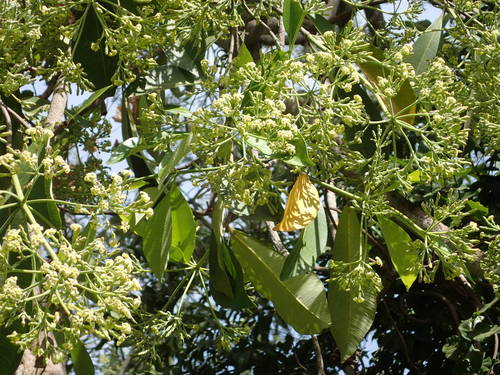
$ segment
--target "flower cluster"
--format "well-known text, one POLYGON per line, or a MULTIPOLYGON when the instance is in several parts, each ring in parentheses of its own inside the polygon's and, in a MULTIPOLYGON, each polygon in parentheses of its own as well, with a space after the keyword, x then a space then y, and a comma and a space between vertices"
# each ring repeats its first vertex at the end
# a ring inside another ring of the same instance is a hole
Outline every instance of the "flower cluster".
POLYGON ((46 355, 55 359, 64 359, 63 352, 69 352, 82 335, 92 334, 108 340, 115 338, 119 344, 130 335, 134 312, 140 304, 140 299, 136 293, 142 289, 134 274, 140 269, 136 260, 129 255, 106 245, 102 237, 93 239, 80 234, 80 226, 73 225, 73 238, 70 243, 61 233, 53 229, 44 229, 33 223, 26 232, 22 227, 9 230, 4 237, 0 249, 0 274, 6 278, 0 290, 0 324, 7 327, 14 325, 23 328, 8 335, 10 340, 23 348, 31 347, 41 332, 64 334, 64 342, 58 347, 41 343, 33 349, 36 355, 46 355), (41 247, 48 247, 57 252, 57 257, 49 261, 39 255, 41 247))

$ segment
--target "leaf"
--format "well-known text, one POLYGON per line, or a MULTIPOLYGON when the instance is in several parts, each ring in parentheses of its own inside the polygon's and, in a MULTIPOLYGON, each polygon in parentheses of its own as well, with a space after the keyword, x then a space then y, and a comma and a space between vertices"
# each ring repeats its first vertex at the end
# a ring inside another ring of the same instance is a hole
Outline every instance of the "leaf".
POLYGON ((305 174, 300 174, 292 188, 287 201, 284 215, 280 223, 273 228, 275 231, 294 231, 306 227, 311 221, 315 219, 321 206, 319 194, 315 186, 310 182, 309 177, 305 174))
POLYGON ((236 257, 240 262, 247 278, 254 286, 258 292, 271 301, 280 317, 300 334, 317 334, 330 325, 327 303, 323 284, 317 276, 311 273, 294 277, 285 281, 280 280, 279 275, 285 260, 283 256, 259 242, 240 232, 233 231, 231 238, 231 243, 236 257))
POLYGON ((254 62, 253 58, 245 43, 242 43, 239 51, 238 56, 233 59, 232 64, 237 68, 238 68, 242 67, 248 63, 253 62, 254 62))
POLYGON ((310 14, 308 17, 311 19, 314 25, 318 31, 322 34, 323 34, 328 31, 334 31, 335 29, 335 25, 329 22, 326 18, 319 14, 310 14))
POLYGON ((223 241, 220 245, 213 234, 211 240, 209 263, 210 287, 210 291, 216 302, 223 307, 234 309, 241 309, 255 307, 251 301, 246 293, 244 286, 243 272, 241 266, 230 248, 223 241))
POLYGON ((422 174, 420 170, 416 170, 408 174, 407 178, 409 182, 416 183, 421 181, 421 174, 422 174))
POLYGON ((310 158, 307 151, 307 146, 303 138, 300 134, 299 136, 289 142, 295 146, 296 153, 292 158, 288 159, 284 159, 285 163, 295 166, 314 166, 313 162, 310 158))
POLYGON ((364 291, 364 302, 358 303, 353 300, 353 293, 340 290, 336 283, 331 283, 333 284, 328 291, 328 299, 332 321, 331 331, 337 345, 341 353, 341 362, 343 362, 351 356, 356 350, 359 344, 368 332, 374 320, 377 307, 377 292, 375 288, 367 287, 364 291))
POLYGON ((169 197, 165 195, 154 209, 154 214, 146 223, 143 234, 143 251, 147 261, 153 273, 157 276, 159 280, 162 280, 163 274, 167 267, 172 239, 172 214, 169 197))
POLYGON ((79 341, 74 347, 71 352, 71 357, 76 375, 94 375, 95 371, 93 363, 85 347, 81 341, 79 341))
POLYGON ((0 364, 1 362, 0 371, 0 375, 11 375, 15 373, 19 365, 23 355, 23 352, 15 345, 11 343, 7 336, 7 332, 4 328, 0 328, 0 364))
POLYGON ((192 139, 192 133, 188 133, 188 134, 184 136, 177 146, 174 151, 169 152, 165 155, 161 161, 159 166, 158 179, 159 186, 162 186, 169 174, 173 171, 175 167, 179 162, 190 150, 190 146, 192 139))
POLYGON ((444 11, 436 19, 416 41, 413 46, 413 54, 406 60, 414 66, 416 75, 419 75, 427 70, 428 67, 431 60, 435 58, 440 48, 442 40, 442 30, 444 26, 444 11))
POLYGON ((285 159, 281 155, 277 154, 273 154, 272 150, 269 145, 268 141, 263 137, 255 135, 245 135, 245 143, 246 143, 266 156, 275 158, 281 160, 286 163, 295 166, 305 167, 308 166, 314 166, 313 161, 309 157, 307 151, 307 146, 302 136, 297 137, 290 142, 295 146, 296 153, 293 157, 285 159))
POLYGON ((190 117, 192 116, 192 112, 187 109, 186 108, 175 105, 166 105, 165 104, 164 109, 166 112, 178 115, 181 115, 185 117, 190 117))
POLYGON ((113 85, 109 85, 102 88, 101 88, 93 93, 73 112, 73 110, 68 111, 69 113, 70 118, 73 119, 78 116, 87 108, 91 105, 99 98, 105 93, 113 87, 113 85))
POLYGON ((390 257, 393 264, 407 290, 409 290, 418 275, 419 269, 419 252, 412 248, 412 240, 405 230, 391 220, 384 217, 378 217, 378 221, 389 250, 390 257))
POLYGON ((324 209, 320 209, 315 220, 310 223, 304 230, 290 254, 287 256, 280 274, 280 279, 285 280, 298 275, 310 272, 313 270, 318 257, 325 251, 328 237, 328 228, 324 209))
MULTIPOLYGON (((30 207, 32 207, 37 215, 43 222, 46 226, 55 228, 56 229, 61 229, 62 225, 61 217, 56 203, 50 201, 44 202, 30 203, 30 207)), ((35 182, 29 196, 28 200, 43 199, 54 199, 52 188, 52 179, 45 177, 38 177, 35 182)))
MULTIPOLYGON (((93 3, 89 3, 79 21, 78 31, 76 34, 76 38, 73 42, 73 59, 75 63, 80 63, 88 79, 94 85, 94 89, 98 90, 111 84, 111 79, 117 68, 118 60, 118 56, 109 56, 105 54, 105 41, 102 37, 103 29, 100 19, 94 8, 93 3), (99 42, 100 49, 96 51, 91 49, 91 44, 99 42)), ((113 94, 111 89, 104 95, 108 96, 113 94)))
POLYGON ((170 258, 174 261, 186 263, 189 262, 194 251, 196 238, 196 225, 191 208, 184 198, 177 186, 171 190, 168 196, 171 213, 171 225, 172 229, 171 236, 171 251, 170 258))
POLYGON ((131 137, 122 142, 111 151, 111 155, 109 159, 106 164, 109 165, 115 164, 125 159, 133 153, 134 153, 137 148, 139 144, 139 137, 131 137))
MULTIPOLYGON (((416 111, 416 105, 415 104, 416 98, 415 94, 407 79, 402 84, 397 94, 389 99, 384 97, 382 99, 390 112, 395 116, 399 113, 398 117, 410 114, 414 114, 416 111)), ((361 70, 373 84, 378 84, 378 77, 385 77, 391 75, 388 70, 381 66, 380 62, 383 61, 383 51, 374 46, 370 46, 369 49, 371 51, 373 56, 379 63, 371 61, 360 63, 358 65, 361 70)), ((408 116, 403 118, 403 120, 411 125, 414 121, 414 116, 408 116)))
POLYGON ((285 29, 288 35, 288 43, 291 49, 293 46, 296 38, 300 29, 305 16, 305 11, 304 11, 300 2, 296 0, 284 0, 283 5, 283 21, 285 29))
POLYGON ((480 203, 472 200, 467 200, 466 202, 468 206, 469 206, 471 210, 470 213, 472 213, 476 216, 480 217, 488 215, 489 211, 488 207, 485 206, 480 203))
MULTIPOLYGON (((364 301, 361 303, 356 302, 352 299, 357 295, 357 290, 346 291, 339 289, 338 282, 334 281, 329 284, 328 297, 328 302, 332 320, 331 332, 341 353, 341 363, 348 358, 355 352, 359 344, 370 328, 374 319, 377 305, 376 301, 377 293, 375 287, 368 287, 363 290, 364 301)), ((361 226, 357 216, 356 212, 353 208, 345 206, 341 215, 332 253, 332 260, 348 263, 354 262, 365 256, 361 244, 361 226)))

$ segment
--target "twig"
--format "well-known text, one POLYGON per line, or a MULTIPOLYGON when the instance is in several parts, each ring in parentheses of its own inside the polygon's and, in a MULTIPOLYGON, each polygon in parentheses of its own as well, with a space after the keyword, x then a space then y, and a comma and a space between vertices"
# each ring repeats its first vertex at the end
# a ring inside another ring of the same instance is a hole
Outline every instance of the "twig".
POLYGON ((122 364, 118 370, 117 375, 124 375, 131 361, 131 357, 132 357, 130 353, 129 354, 122 363, 122 364))
POLYGON ((279 235, 276 231, 273 230, 275 224, 271 221, 266 221, 266 225, 270 235, 271 239, 276 250, 281 254, 285 256, 286 256, 290 255, 286 248, 283 244, 279 235))
POLYGON ((386 302, 387 301, 382 301, 388 317, 398 336, 402 344, 402 350, 406 360, 410 367, 418 374, 422 374, 422 373, 418 367, 412 361, 409 355, 409 350, 405 340, 398 327, 392 316, 389 308, 386 302))
MULTIPOLYGON (((261 21, 259 24, 263 26, 269 33, 275 42, 277 46, 283 46, 284 44, 285 43, 281 44, 280 40, 272 30, 266 22, 261 21)), ((255 15, 254 14, 248 7, 245 1, 243 1, 242 4, 246 11, 255 19, 256 19, 255 15)))
POLYGON ((5 104, 6 103, 0 102, 0 107, 2 108, 2 112, 5 114, 10 115, 9 118, 10 121, 10 116, 12 116, 20 123, 27 128, 31 128, 32 126, 16 112, 5 104), (6 111, 7 113, 3 112, 6 111))
POLYGON ((318 341, 317 336, 313 335, 312 338, 313 347, 315 352, 316 357, 317 371, 317 375, 325 375, 324 365, 323 358, 321 350, 321 348, 318 341))

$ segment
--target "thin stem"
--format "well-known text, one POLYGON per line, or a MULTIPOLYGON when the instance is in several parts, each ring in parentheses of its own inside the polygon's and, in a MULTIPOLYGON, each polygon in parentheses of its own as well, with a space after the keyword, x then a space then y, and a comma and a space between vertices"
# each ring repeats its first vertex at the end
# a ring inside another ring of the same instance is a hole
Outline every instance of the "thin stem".
MULTIPOLYGON (((32 211, 31 213, 30 207, 26 204, 24 195, 17 173, 12 176, 13 185, 19 198, 22 203, 21 206, 31 224, 35 224, 38 225, 38 223, 34 217, 32 211)), ((52 247, 43 235, 43 243, 45 248, 51 257, 53 259, 57 259, 57 255, 52 247)))

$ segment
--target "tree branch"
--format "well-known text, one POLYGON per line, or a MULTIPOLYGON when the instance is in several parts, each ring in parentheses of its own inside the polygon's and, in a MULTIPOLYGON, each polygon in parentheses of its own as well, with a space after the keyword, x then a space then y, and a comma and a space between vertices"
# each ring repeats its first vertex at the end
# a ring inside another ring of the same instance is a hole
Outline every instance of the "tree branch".
POLYGON ((324 364, 321 348, 318 341, 317 336, 313 335, 312 338, 313 347, 315 352, 316 357, 317 371, 317 375, 325 375, 324 364))

